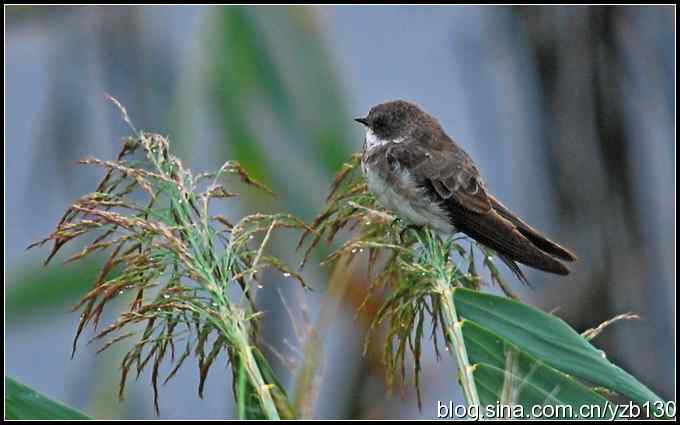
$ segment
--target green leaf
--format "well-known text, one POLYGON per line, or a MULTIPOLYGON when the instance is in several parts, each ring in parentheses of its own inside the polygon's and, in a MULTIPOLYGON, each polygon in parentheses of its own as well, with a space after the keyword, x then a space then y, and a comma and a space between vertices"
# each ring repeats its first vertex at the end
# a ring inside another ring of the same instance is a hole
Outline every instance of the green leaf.
MULTIPOLYGON (((474 366, 473 375, 481 403, 486 406, 511 405, 523 405, 525 414, 531 414, 532 407, 538 405, 549 405, 574 406, 572 412, 577 413, 580 405, 599 406, 604 416, 598 419, 612 418, 612 413, 606 409, 607 399, 565 374, 551 367, 486 329, 468 320, 463 320, 461 326, 469 361, 474 366)), ((560 407, 557 417, 564 418, 572 417, 560 407)))
POLYGON ((6 389, 5 398, 5 419, 24 420, 79 420, 92 419, 81 412, 75 409, 53 400, 20 383, 9 377, 5 377, 5 385, 6 389))
POLYGON ((227 138, 230 154, 244 166, 255 178, 270 185, 273 179, 267 166, 267 159, 263 149, 257 140, 257 135, 251 125, 249 114, 251 106, 259 88, 265 88, 270 92, 280 92, 280 84, 272 73, 266 49, 262 44, 261 36, 254 26, 254 21, 245 7, 229 7, 220 9, 217 19, 213 59, 214 59, 211 88, 216 102, 216 108, 220 115, 219 121, 227 138))
POLYGON ((298 190, 301 175, 289 161, 283 161, 274 152, 281 151, 310 167, 318 174, 332 174, 351 154, 350 146, 352 122, 344 107, 344 100, 321 36, 315 15, 306 8, 292 8, 224 7, 216 15, 213 35, 209 85, 224 137, 225 156, 238 160, 249 172, 279 193, 289 209, 297 215, 312 214, 314 198, 310 192, 298 190), (275 143, 280 145, 266 149, 275 143))
MULTIPOLYGON (((296 108, 295 121, 296 127, 300 128, 305 137, 293 137, 290 141, 297 144, 302 149, 312 152, 314 162, 322 166, 327 173, 335 173, 352 153, 352 141, 349 129, 356 125, 348 114, 345 105, 344 91, 336 74, 336 69, 323 38, 323 21, 318 19, 316 12, 313 8, 294 6, 283 8, 266 9, 265 21, 262 27, 268 30, 268 40, 276 39, 281 49, 271 49, 276 53, 287 58, 288 68, 279 65, 279 74, 291 76, 286 81, 290 93, 294 95, 296 108)), ((354 146, 359 147, 359 140, 354 140, 354 146)), ((287 117, 280 113, 280 121, 287 117)))
POLYGON ((640 404, 649 401, 661 401, 659 397, 634 377, 608 360, 603 352, 593 346, 561 319, 535 308, 513 300, 460 288, 454 288, 454 301, 459 315, 485 328, 539 360, 561 371, 583 379, 591 383, 603 386, 627 397, 640 404))

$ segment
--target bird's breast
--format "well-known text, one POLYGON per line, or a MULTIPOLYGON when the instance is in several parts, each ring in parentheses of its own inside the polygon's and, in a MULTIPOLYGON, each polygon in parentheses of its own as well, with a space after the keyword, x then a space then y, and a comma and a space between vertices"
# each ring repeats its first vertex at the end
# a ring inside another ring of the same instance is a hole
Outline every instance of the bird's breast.
POLYGON ((400 217, 418 226, 429 225, 439 232, 450 234, 456 232, 444 210, 425 193, 425 189, 418 186, 413 176, 408 170, 398 166, 390 165, 387 159, 366 158, 366 154, 362 162, 362 170, 369 190, 383 207, 391 211, 400 217))

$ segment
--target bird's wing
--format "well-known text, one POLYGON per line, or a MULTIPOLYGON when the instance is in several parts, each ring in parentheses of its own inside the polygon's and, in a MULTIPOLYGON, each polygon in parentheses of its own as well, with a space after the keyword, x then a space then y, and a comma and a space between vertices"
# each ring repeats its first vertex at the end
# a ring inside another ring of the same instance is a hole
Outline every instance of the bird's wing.
POLYGON ((486 214, 491 212, 492 206, 477 168, 462 150, 450 150, 438 151, 427 152, 424 173, 428 177, 434 189, 443 200, 452 200, 463 207, 475 213, 486 214))
POLYGON ((484 245, 496 251, 499 255, 537 269, 563 275, 568 274, 569 270, 559 261, 550 255, 544 252, 535 245, 511 222, 492 209, 487 213, 477 213, 473 212, 454 201, 442 205, 448 209, 453 225, 462 232, 484 245))
POLYGON ((476 166, 463 150, 456 146, 440 150, 426 148, 416 145, 404 146, 397 144, 386 150, 388 160, 396 165, 408 170, 419 184, 429 189, 430 193, 435 197, 434 201, 446 209, 454 226, 461 231, 509 260, 516 261, 535 268, 558 274, 566 274, 570 271, 560 262, 534 244, 521 230, 513 220, 514 216, 506 210, 496 211, 494 207, 494 198, 488 194, 476 166))
POLYGON ((387 153, 389 159, 396 162, 401 166, 410 171, 417 180, 431 186, 441 200, 445 201, 452 200, 470 211, 481 214, 489 213, 492 209, 492 205, 478 171, 474 164, 464 151, 458 148, 441 150, 431 149, 412 144, 394 144, 389 149, 387 153))
POLYGON ((510 222, 528 239, 541 250, 554 256, 562 260, 569 261, 575 261, 577 258, 575 254, 555 242, 550 240, 520 218, 506 207, 499 201, 489 194, 489 197, 493 208, 497 213, 510 222))

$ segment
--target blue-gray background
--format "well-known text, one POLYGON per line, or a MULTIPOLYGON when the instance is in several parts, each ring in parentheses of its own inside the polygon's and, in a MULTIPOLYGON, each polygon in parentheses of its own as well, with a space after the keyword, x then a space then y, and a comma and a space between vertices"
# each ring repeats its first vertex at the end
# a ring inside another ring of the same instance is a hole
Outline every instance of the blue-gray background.
MULTIPOLYGON (((528 291, 514 285, 526 300, 564 318, 580 331, 622 312, 638 312, 643 320, 616 324, 595 341, 609 356, 665 398, 675 399, 675 9, 671 7, 191 7, 6 7, 5 76, 5 266, 5 373, 43 392, 100 418, 154 418, 148 375, 129 385, 125 402, 116 402, 120 347, 95 356, 96 346, 81 344, 74 360, 68 359, 78 313, 67 312, 89 285, 96 263, 39 267, 47 249, 25 252, 27 244, 48 234, 70 202, 91 190, 101 171, 74 166, 84 156, 113 157, 127 129, 104 94, 109 93, 123 102, 137 127, 168 135, 184 161, 197 170, 215 169, 226 159, 237 158, 283 196, 277 204, 253 197, 237 210, 242 213, 260 208, 290 210, 309 221, 321 206, 333 172, 361 143, 362 134, 350 118, 363 115, 374 104, 397 97, 414 101, 439 119, 449 134, 475 158, 492 192, 537 227, 577 252, 580 258, 567 278, 528 272, 536 290, 528 291)), ((285 384, 292 387, 302 355, 281 298, 286 300, 298 322, 307 309, 313 327, 321 309, 331 320, 323 335, 322 358, 315 381, 311 416, 322 418, 430 418, 438 400, 461 401, 453 358, 443 357, 438 363, 430 350, 423 355, 423 411, 418 411, 413 389, 387 396, 379 343, 363 358, 361 352, 370 312, 355 314, 367 288, 362 269, 356 269, 339 300, 327 295, 328 271, 312 267, 305 274, 316 292, 301 295, 286 279, 271 275, 258 299, 266 312, 265 341, 293 363, 270 357, 285 384)), ((187 363, 176 379, 161 389, 161 418, 233 418, 230 375, 221 365, 211 371, 203 401, 196 396, 197 365, 187 363)), ((300 258, 292 249, 295 234, 276 242, 276 251, 293 264, 300 258)))

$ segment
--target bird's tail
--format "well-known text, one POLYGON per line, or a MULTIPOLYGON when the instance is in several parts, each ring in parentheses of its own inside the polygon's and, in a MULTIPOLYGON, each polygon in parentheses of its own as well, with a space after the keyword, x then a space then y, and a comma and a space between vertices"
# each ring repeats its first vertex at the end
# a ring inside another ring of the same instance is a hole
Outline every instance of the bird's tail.
POLYGON ((513 213, 499 201, 489 194, 489 200, 491 201, 492 207, 498 214, 516 226, 517 230, 528 239, 537 247, 541 250, 558 258, 565 261, 574 261, 577 259, 576 255, 558 244, 548 239, 513 213))
POLYGON ((478 214, 460 208, 456 216, 456 225, 460 230, 477 241, 498 253, 507 262, 518 262, 527 266, 547 272, 562 275, 568 274, 569 270, 558 258, 572 260, 576 257, 565 249, 541 236, 537 231, 525 225, 521 227, 516 223, 523 223, 506 209, 501 211, 492 210, 487 214, 478 214), (546 250, 540 249, 546 246, 546 250))

